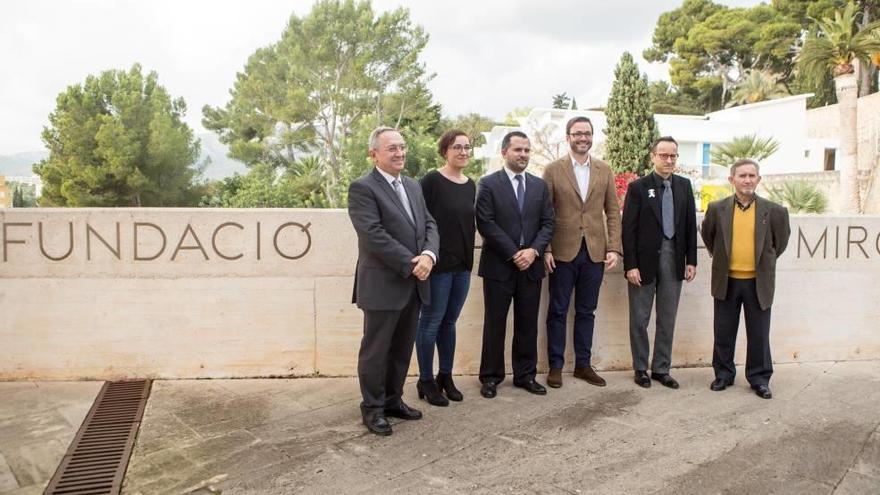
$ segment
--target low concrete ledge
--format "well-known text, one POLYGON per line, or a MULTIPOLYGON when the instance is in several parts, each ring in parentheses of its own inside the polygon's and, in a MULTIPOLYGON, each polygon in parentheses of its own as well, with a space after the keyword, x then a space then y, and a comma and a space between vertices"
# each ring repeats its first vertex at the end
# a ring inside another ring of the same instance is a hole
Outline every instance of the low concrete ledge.
MULTIPOLYGON (((143 209, 0 209, 0 380, 118 379, 127 377, 186 378, 323 375, 354 375, 363 314, 351 303, 352 275, 357 255, 356 237, 344 210, 228 209, 143 209)), ((771 336, 776 362, 880 359, 880 283, 880 216, 792 216, 792 241, 779 263, 771 336)), ((697 280, 684 286, 677 323, 673 361, 675 366, 705 366, 711 362, 713 300, 709 294, 709 257, 700 248, 697 280)), ((626 369, 631 367, 625 282, 619 269, 607 274, 601 292, 594 343, 594 364, 601 369, 626 369)), ((478 372, 483 311, 481 280, 475 276, 457 330, 456 373, 478 372)), ((539 333, 540 368, 547 367, 543 326, 539 333)), ((744 330, 740 335, 738 363, 744 358, 744 330)), ((547 310, 543 292, 541 322, 547 310)))

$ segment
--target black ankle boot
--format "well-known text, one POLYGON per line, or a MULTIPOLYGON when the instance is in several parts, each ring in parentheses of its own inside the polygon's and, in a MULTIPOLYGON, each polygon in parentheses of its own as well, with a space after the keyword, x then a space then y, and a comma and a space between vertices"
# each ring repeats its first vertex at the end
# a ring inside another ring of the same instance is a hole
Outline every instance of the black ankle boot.
POLYGON ((425 399, 429 404, 443 407, 448 406, 449 402, 442 394, 438 388, 437 384, 434 380, 428 381, 424 381, 420 379, 417 383, 417 387, 418 397, 421 399, 425 399))
POLYGON ((463 395, 456 387, 451 374, 439 373, 436 378, 437 386, 445 393, 449 400, 456 401, 463 401, 463 395))

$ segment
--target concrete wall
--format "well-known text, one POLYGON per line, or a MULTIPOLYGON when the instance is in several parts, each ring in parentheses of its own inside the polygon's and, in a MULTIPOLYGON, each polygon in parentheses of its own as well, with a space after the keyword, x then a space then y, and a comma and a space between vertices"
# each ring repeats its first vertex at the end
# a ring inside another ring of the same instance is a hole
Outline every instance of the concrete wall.
MULTIPOLYGON (((865 196, 865 211, 874 214, 880 213, 880 180, 877 176, 880 172, 880 93, 875 93, 858 99, 857 106, 857 139, 858 153, 857 158, 859 174, 867 182, 863 184, 865 196), (875 177, 867 179, 872 172, 875 177)), ((826 140, 834 143, 833 148, 837 148, 837 140, 840 134, 840 124, 838 104, 807 110, 807 126, 808 134, 811 138, 826 140)))
POLYGON ((784 174, 762 175, 759 192, 757 193, 766 196, 769 188, 778 187, 789 181, 806 182, 813 185, 823 192, 828 200, 828 206, 827 213, 839 212, 841 207, 840 188, 840 171, 829 171, 825 172, 798 173, 784 174))
MULTIPOLYGON (((112 379, 126 377, 233 377, 307 374, 354 375, 362 320, 361 312, 350 303, 357 240, 344 210, 219 209, 0 209, 0 379, 112 379)), ((777 301, 773 309, 772 339, 776 362, 880 358, 880 306, 880 217, 794 217, 791 245, 779 264, 777 301)), ((712 339, 712 300, 709 294, 709 259, 701 248, 697 281, 685 285, 676 332, 674 365, 699 366, 710 364, 712 339)), ((601 369, 630 368, 625 282, 619 269, 607 275, 601 293, 594 347, 596 366, 601 369)), ((459 324, 455 372, 478 372, 482 321, 482 284, 476 276, 459 324)), ((546 362, 543 323, 539 343, 542 370, 546 362)), ((547 300, 542 300, 542 322, 547 300)))

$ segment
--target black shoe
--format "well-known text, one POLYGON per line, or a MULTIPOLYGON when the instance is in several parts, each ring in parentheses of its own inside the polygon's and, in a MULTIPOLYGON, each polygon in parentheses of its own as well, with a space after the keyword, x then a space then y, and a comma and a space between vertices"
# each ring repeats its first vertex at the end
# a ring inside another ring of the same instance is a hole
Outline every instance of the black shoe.
POLYGON ((635 370, 634 375, 634 382, 638 385, 644 388, 650 388, 651 384, 651 381, 646 371, 642 370, 635 370))
POLYGON ((491 382, 484 382, 481 387, 480 392, 483 397, 488 398, 492 398, 496 397, 497 393, 496 384, 491 382))
POLYGON ((546 395, 546 388, 539 384, 534 380, 530 380, 530 381, 518 384, 515 383, 514 385, 536 395, 546 395))
POLYGON ((448 406, 449 402, 446 397, 444 397, 438 388, 437 383, 433 380, 427 381, 419 380, 416 385, 418 395, 419 399, 424 399, 431 405, 443 407, 448 406))
POLYGON ((772 399, 772 393, 768 385, 753 385, 752 388, 758 396, 764 399, 772 399))
POLYGON ((651 379, 659 381, 663 385, 669 388, 674 389, 680 388, 678 382, 667 373, 664 374, 651 372, 651 379))
POLYGON ((418 420, 422 418, 422 413, 419 411, 410 407, 401 401, 397 407, 391 408, 386 408, 384 411, 385 416, 394 417, 406 420, 418 420))
POLYGON ((446 394, 446 396, 449 400, 458 402, 463 400, 463 395, 456 387, 451 374, 442 373, 438 373, 436 380, 437 385, 440 390, 446 394))
POLYGON ((392 428, 385 415, 380 412, 363 412, 363 422, 370 432, 382 436, 387 436, 393 433, 392 428))
POLYGON ((720 378, 716 378, 710 385, 710 389, 713 391, 724 391, 727 387, 732 385, 733 383, 732 381, 728 381, 720 378))

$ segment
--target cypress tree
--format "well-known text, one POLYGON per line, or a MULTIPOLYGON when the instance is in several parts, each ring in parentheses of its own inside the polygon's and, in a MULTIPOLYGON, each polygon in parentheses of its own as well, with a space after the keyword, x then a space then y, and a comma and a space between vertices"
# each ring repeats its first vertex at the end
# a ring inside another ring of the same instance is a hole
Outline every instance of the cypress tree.
POLYGON ((641 76, 631 54, 625 51, 615 69, 615 78, 605 111, 608 126, 603 130, 606 136, 606 147, 605 156, 617 173, 628 171, 641 175, 650 169, 649 146, 658 135, 652 112, 646 74, 641 76))

